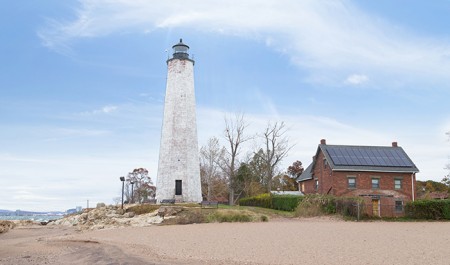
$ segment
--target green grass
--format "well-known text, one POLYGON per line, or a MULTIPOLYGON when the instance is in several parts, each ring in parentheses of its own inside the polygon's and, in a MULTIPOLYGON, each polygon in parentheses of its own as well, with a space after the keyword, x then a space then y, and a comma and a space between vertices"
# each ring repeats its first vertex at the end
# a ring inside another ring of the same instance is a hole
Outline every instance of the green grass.
POLYGON ((255 213, 258 214, 266 215, 272 217, 279 217, 290 218, 295 217, 295 212, 291 212, 278 210, 266 208, 250 206, 244 206, 234 205, 236 206, 223 205, 219 204, 219 209, 226 209, 243 210, 247 210, 255 213))

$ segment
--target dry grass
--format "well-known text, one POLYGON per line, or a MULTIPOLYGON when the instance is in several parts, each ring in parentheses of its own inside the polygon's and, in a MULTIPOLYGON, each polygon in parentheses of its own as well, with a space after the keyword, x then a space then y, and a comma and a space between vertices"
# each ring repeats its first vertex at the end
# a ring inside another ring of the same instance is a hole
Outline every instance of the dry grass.
POLYGON ((221 209, 208 214, 206 218, 207 222, 251 222, 257 220, 256 216, 258 216, 254 213, 246 210, 241 210, 221 209))
POLYGON ((176 218, 169 218, 163 221, 165 225, 179 224, 207 223, 220 222, 260 222, 258 221, 266 222, 270 219, 265 215, 250 211, 251 210, 237 209, 210 209, 212 208, 205 209, 199 208, 185 207, 181 212, 177 213, 176 218))
POLYGON ((161 207, 159 205, 151 204, 140 204, 138 205, 132 206, 127 208, 126 211, 127 212, 133 212, 137 215, 145 214, 153 212, 161 207))

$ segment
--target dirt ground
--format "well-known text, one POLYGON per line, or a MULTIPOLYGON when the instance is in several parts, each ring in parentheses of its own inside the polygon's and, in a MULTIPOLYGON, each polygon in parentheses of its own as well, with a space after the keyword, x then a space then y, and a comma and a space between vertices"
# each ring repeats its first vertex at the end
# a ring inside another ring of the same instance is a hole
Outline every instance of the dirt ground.
POLYGON ((450 222, 363 222, 343 221, 326 218, 314 218, 310 219, 284 219, 272 220, 266 223, 222 223, 120 228, 115 229, 77 232, 71 228, 52 226, 19 227, 0 235, 0 264, 153 264, 157 265, 180 264, 367 264, 450 264, 449 248, 450 244, 450 222))

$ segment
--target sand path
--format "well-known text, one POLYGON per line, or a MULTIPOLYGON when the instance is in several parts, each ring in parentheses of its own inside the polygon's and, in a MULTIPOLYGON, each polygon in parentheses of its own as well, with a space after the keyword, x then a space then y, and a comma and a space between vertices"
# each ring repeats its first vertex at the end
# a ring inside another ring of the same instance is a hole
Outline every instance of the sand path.
POLYGON ((0 264, 164 264, 450 264, 449 252, 450 240, 450 222, 346 222, 323 218, 322 219, 272 220, 267 223, 226 223, 167 226, 137 227, 81 232, 76 232, 70 229, 45 227, 13 230, 0 236, 0 264))

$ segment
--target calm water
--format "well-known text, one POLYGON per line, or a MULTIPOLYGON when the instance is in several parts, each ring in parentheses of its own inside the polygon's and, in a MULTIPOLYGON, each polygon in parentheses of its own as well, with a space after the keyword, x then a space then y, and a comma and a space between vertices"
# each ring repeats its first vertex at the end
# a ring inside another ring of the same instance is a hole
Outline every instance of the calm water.
POLYGON ((25 216, 1 216, 0 214, 0 220, 24 220, 41 221, 46 221, 59 219, 63 217, 64 216, 58 215, 43 215, 25 216))

